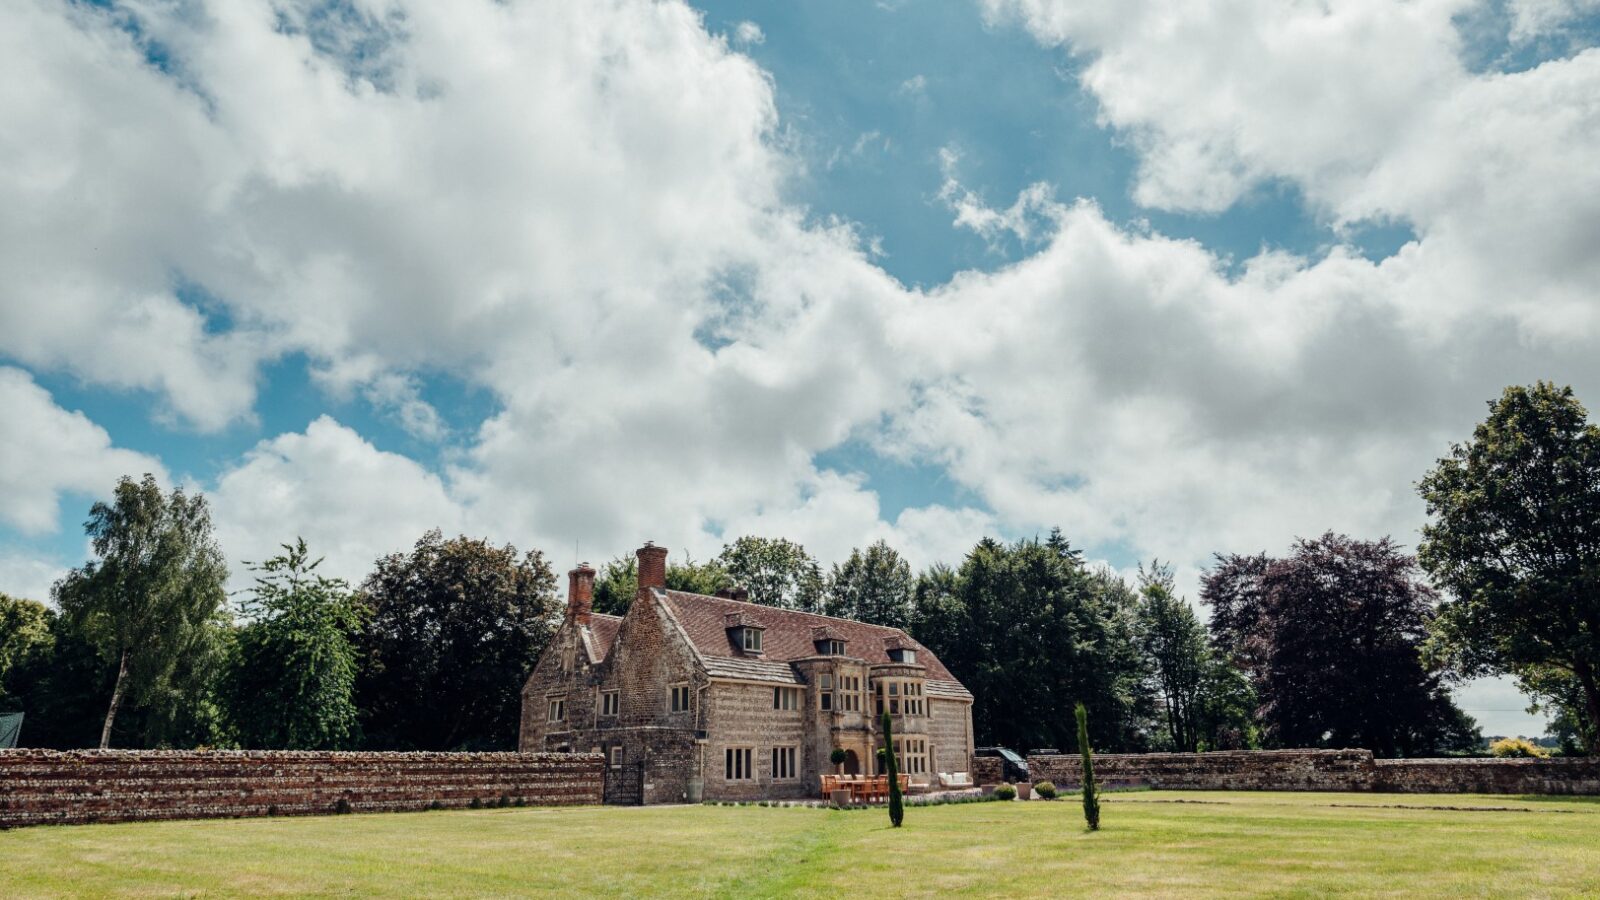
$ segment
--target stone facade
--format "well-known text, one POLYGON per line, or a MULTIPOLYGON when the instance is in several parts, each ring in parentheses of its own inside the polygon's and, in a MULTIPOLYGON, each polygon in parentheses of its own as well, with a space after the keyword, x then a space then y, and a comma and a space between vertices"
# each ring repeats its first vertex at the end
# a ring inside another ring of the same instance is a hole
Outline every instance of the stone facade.
POLYGON ((847 772, 875 772, 879 705, 891 712, 903 765, 915 786, 934 786, 938 772, 969 772, 972 764, 971 696, 931 653, 898 629, 754 605, 740 591, 716 598, 664 589, 666 549, 647 544, 639 553, 640 588, 625 618, 592 612, 593 570, 584 564, 570 573, 567 617, 524 686, 520 749, 526 751, 595 751, 607 758, 605 801, 626 804, 680 802, 696 797, 736 800, 817 797, 821 775, 835 770, 829 758, 836 747, 848 752, 847 772))
MULTIPOLYGON (((1094 759, 1096 779, 1103 784, 1142 784, 1161 789, 1197 790, 1358 791, 1418 793, 1567 794, 1600 795, 1600 758, 1502 759, 1375 759, 1368 750, 1288 750, 1280 751, 1221 751, 1198 754, 1172 753, 1126 755, 1096 754, 1094 759)), ((1076 789, 1081 779, 1081 759, 1076 755, 1029 756, 1030 774, 1034 781, 1048 780, 1065 789, 1076 789)))
POLYGON ((363 753, 272 751, 57 751, 53 750, 0 750, 0 828, 50 824, 419 810, 503 804, 540 805, 594 804, 601 801, 602 758, 586 754, 455 753, 363 753))

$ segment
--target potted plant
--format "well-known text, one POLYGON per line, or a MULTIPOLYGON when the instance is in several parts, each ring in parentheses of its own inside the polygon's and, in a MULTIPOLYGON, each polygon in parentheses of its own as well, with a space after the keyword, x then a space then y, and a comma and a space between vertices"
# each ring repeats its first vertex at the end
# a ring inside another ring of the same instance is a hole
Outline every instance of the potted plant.
POLYGON ((1032 790, 1032 786, 1028 781, 1024 780, 1016 784, 1016 789, 1019 799, 1023 800, 1027 800, 1031 799, 1032 790))
POLYGON ((830 761, 836 768, 836 774, 842 774, 842 766, 848 757, 847 753, 843 748, 835 747, 830 754, 830 761))

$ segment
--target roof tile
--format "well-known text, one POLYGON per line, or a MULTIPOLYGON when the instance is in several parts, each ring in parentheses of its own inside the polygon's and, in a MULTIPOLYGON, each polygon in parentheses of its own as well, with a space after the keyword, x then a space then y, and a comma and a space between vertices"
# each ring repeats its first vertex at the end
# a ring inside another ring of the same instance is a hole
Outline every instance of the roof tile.
POLYGON ((710 668, 714 660, 734 660, 769 665, 817 656, 816 639, 847 640, 846 654, 873 664, 891 664, 886 648, 889 643, 916 650, 929 682, 950 682, 950 696, 970 697, 936 656, 901 630, 834 617, 758 605, 748 602, 677 591, 656 589, 656 596, 664 601, 710 668), (764 628, 763 653, 759 659, 748 657, 729 640, 727 623, 731 615, 764 628))

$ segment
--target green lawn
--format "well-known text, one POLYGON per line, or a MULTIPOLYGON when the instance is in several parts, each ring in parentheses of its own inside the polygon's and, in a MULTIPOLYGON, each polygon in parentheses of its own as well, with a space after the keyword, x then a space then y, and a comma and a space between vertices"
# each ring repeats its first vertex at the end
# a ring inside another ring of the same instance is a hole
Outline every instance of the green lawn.
POLYGON ((847 812, 794 808, 714 807, 525 809, 33 828, 0 833, 0 896, 308 894, 369 895, 855 896, 1030 895, 1169 896, 1252 895, 1600 896, 1600 804, 1592 800, 1457 796, 1139 792, 1105 797, 1102 832, 1086 833, 1076 799, 909 808, 904 829, 891 830, 883 811, 847 812), (1398 806, 1515 807, 1512 811, 1385 808, 1398 806))

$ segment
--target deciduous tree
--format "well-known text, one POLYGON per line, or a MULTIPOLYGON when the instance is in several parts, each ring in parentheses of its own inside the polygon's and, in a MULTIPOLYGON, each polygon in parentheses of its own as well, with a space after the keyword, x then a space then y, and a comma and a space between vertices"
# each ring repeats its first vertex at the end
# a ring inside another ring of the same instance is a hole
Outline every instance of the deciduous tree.
POLYGON ((358 660, 353 640, 361 628, 360 613, 346 582, 316 572, 322 560, 311 560, 305 541, 301 539, 283 546, 284 553, 253 567, 258 574, 250 599, 240 606, 247 623, 237 633, 236 648, 227 678, 229 709, 237 740, 245 747, 268 749, 343 749, 354 745, 358 730, 354 691, 358 660))
POLYGON ((744 536, 725 546, 715 561, 728 573, 732 583, 749 589, 751 601, 763 605, 813 612, 823 612, 823 580, 820 565, 801 545, 785 539, 744 536))
POLYGON ((485 540, 462 537, 445 540, 437 529, 423 536, 410 553, 396 553, 378 560, 375 571, 363 582, 361 595, 366 621, 358 643, 363 663, 356 687, 365 745, 377 749, 444 750, 448 749, 501 750, 516 747, 522 684, 548 642, 560 614, 553 571, 537 549, 520 555, 512 545, 496 547, 485 540))
POLYGON ((1140 567, 1140 599, 1137 611, 1137 640, 1147 661, 1156 692, 1162 701, 1162 717, 1170 746, 1180 752, 1195 752, 1201 740, 1202 689, 1206 686, 1206 669, 1210 652, 1204 628, 1187 603, 1177 596, 1171 568, 1156 561, 1147 569, 1140 567))
POLYGON ((226 566, 213 538, 209 508, 202 494, 188 495, 179 488, 165 496, 153 476, 148 474, 139 482, 124 477, 115 489, 113 502, 94 504, 85 527, 98 558, 71 572, 54 586, 55 599, 64 616, 89 639, 116 672, 100 736, 100 747, 110 746, 115 719, 126 700, 136 704, 155 701, 164 709, 184 700, 194 703, 212 666, 203 662, 214 655, 224 613, 226 566))
POLYGON ((32 679, 48 661, 54 646, 54 638, 51 627, 53 614, 44 604, 0 593, 0 711, 25 710, 23 689, 32 687, 32 679))
MULTIPOLYGON (((613 615, 624 615, 631 604, 637 591, 637 558, 633 556, 615 558, 601 567, 597 575, 593 599, 593 611, 613 615)), ((733 578, 716 560, 698 563, 686 555, 681 564, 669 560, 665 575, 667 589, 711 595, 722 589, 734 586, 733 578)))
POLYGON ((1202 599, 1214 609, 1214 632, 1248 673, 1261 700, 1261 716, 1269 741, 1283 747, 1365 747, 1382 756, 1403 756, 1471 747, 1477 740, 1475 725, 1453 703, 1439 674, 1425 667, 1419 651, 1434 615, 1435 593, 1419 579, 1415 562, 1387 538, 1372 543, 1330 533, 1318 539, 1297 541, 1288 557, 1261 563, 1254 557, 1219 557, 1217 566, 1203 578, 1202 599))
POLYGON ((1418 554, 1423 566, 1450 595, 1435 626, 1433 648, 1464 674, 1512 673, 1542 702, 1567 711, 1588 753, 1600 753, 1600 428, 1592 424, 1571 389, 1540 382, 1531 387, 1508 387, 1466 444, 1457 444, 1418 485, 1430 516, 1418 554))

